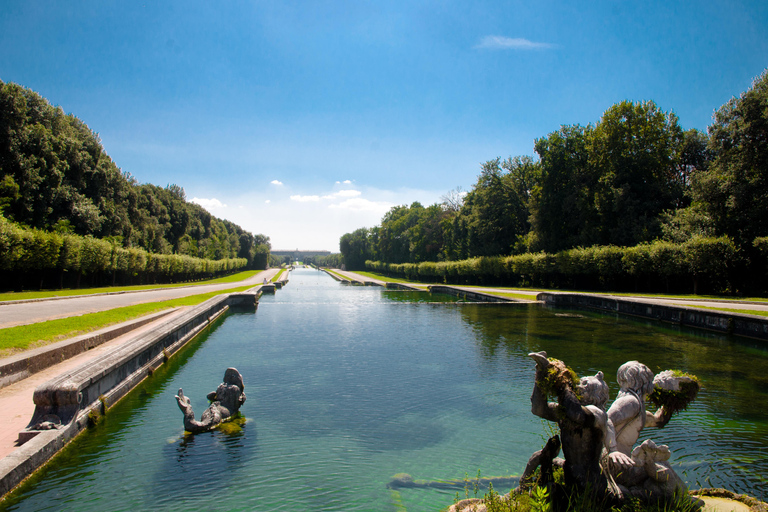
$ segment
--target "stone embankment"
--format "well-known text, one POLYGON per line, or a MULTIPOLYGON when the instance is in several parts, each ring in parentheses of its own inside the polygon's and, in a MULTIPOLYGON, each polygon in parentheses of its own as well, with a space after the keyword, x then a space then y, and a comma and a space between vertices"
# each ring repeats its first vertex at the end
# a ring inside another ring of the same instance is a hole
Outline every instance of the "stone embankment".
POLYGON ((430 292, 447 294, 475 302, 512 303, 537 303, 536 299, 528 301, 490 293, 468 288, 442 285, 430 285, 428 288, 430 292))
POLYGON ((288 284, 290 275, 290 271, 293 270, 293 266, 289 268, 285 269, 274 283, 277 289, 281 289, 284 286, 288 284))
MULTIPOLYGON (((120 345, 115 349, 91 360, 76 368, 57 377, 38 387, 33 396, 35 411, 28 427, 19 433, 18 447, 0 461, 0 495, 5 494, 38 468, 96 418, 148 376, 171 356, 232 306, 257 307, 260 286, 246 292, 220 295, 171 318, 160 326, 120 345)), ((57 359, 57 349, 67 350, 66 346, 52 348, 42 359, 57 359)), ((63 358, 63 352, 58 352, 58 358, 63 358)), ((81 343, 81 347, 87 347, 87 343, 81 343)))
POLYGON ((731 312, 657 303, 639 298, 620 298, 600 295, 548 292, 538 294, 537 299, 551 306, 589 309, 622 314, 661 321, 674 324, 764 340, 768 340, 768 317, 731 312))

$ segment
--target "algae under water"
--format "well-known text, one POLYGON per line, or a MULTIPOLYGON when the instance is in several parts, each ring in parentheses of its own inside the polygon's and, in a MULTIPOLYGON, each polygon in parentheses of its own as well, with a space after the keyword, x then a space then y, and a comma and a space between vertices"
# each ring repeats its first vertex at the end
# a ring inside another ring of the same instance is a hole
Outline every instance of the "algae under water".
POLYGON ((291 273, 290 283, 274 295, 262 297, 256 313, 230 313, 113 408, 98 425, 79 437, 0 506, 8 510, 247 510, 388 511, 400 506, 411 512, 439 510, 451 504, 457 489, 436 487, 387 489, 394 474, 407 473, 417 480, 461 480, 466 475, 501 476, 521 473, 530 454, 542 446, 550 429, 529 412, 535 366, 528 353, 544 349, 583 376, 602 370, 615 398, 617 368, 627 360, 638 359, 656 372, 672 368, 698 375, 703 387, 696 400, 662 429, 647 429, 642 436, 670 446, 674 468, 691 487, 724 487, 765 500, 768 469, 768 350, 763 343, 609 315, 548 309, 538 305, 435 304, 427 295, 411 297, 373 287, 343 286, 316 270, 298 269, 291 273), (184 437, 182 417, 173 397, 180 386, 190 398, 198 418, 207 405, 206 394, 216 388, 228 366, 235 366, 244 377, 246 398, 240 427, 184 437))

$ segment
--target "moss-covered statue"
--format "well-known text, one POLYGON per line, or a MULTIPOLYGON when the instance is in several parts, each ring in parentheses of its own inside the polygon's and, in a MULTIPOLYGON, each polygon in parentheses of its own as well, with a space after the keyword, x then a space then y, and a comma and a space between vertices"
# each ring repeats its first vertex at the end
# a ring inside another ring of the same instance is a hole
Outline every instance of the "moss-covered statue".
POLYGON ((604 467, 609 462, 618 467, 632 466, 632 460, 617 449, 615 433, 604 408, 609 398, 609 391, 602 372, 580 379, 561 361, 548 359, 546 352, 528 354, 536 361, 536 377, 531 400, 533 414, 558 424, 560 431, 560 441, 565 459, 551 460, 557 453, 557 439, 551 439, 543 450, 532 457, 521 480, 521 487, 525 486, 536 466, 542 466, 540 484, 550 484, 554 478, 549 474, 551 465, 563 467, 566 489, 557 489, 554 495, 555 499, 566 500, 566 496, 557 495, 571 492, 588 493, 594 500, 611 502, 619 498, 609 484, 604 467), (547 395, 556 396, 558 402, 547 402, 547 395))
MULTIPOLYGON (((562 361, 547 358, 545 352, 528 354, 536 361, 536 379, 531 400, 533 414, 558 424, 565 460, 555 459, 560 444, 556 438, 551 439, 543 449, 532 456, 521 480, 521 490, 528 484, 535 468, 541 466, 539 485, 553 484, 552 467, 563 466, 565 489, 555 487, 553 496, 556 505, 565 501, 564 493, 587 493, 592 500, 608 505, 621 502, 628 498, 638 498, 645 502, 675 502, 686 498, 687 488, 667 462, 671 453, 667 445, 657 445, 650 439, 634 447, 644 427, 662 427, 668 423, 673 414, 683 409, 695 398, 700 386, 695 377, 678 372, 666 371, 655 376, 648 367, 636 361, 627 362, 619 368, 617 378, 621 390, 607 412, 608 388, 600 371, 596 376, 579 378, 562 361), (646 398, 658 407, 655 412, 646 411, 646 398), (547 402, 547 396, 557 396, 557 402, 547 402)), ((701 503, 693 498, 691 505, 700 507, 701 503)))
POLYGON ((177 403, 184 416, 184 430, 191 433, 198 433, 211 430, 237 413, 246 399, 242 375, 234 368, 227 368, 223 380, 216 390, 207 395, 208 400, 212 402, 202 415, 200 421, 195 420, 195 416, 188 397, 184 396, 182 389, 180 388, 176 397, 177 403))

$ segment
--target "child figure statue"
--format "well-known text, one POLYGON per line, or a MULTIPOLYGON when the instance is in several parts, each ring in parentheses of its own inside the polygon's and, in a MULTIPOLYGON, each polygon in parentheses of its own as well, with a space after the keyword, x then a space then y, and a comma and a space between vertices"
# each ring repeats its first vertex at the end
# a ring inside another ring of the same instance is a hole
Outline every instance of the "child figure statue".
MULTIPOLYGON (((646 399, 654 391, 654 374, 647 366, 636 361, 628 361, 618 369, 617 375, 620 391, 607 413, 609 422, 614 425, 618 451, 632 458, 632 467, 610 465, 610 475, 618 485, 622 495, 636 497, 648 502, 671 501, 678 495, 687 494, 687 487, 666 461, 670 458, 670 451, 667 445, 657 445, 648 439, 639 446, 634 447, 642 430, 646 427, 664 427, 671 418, 673 411, 662 405, 654 414, 646 410, 646 399)), ((697 499, 695 505, 703 504, 697 499)))

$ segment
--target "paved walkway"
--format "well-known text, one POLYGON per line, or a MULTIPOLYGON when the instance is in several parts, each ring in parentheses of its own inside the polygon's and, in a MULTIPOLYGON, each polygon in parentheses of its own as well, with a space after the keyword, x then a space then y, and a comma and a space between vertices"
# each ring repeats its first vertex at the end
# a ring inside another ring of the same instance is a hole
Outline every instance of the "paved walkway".
POLYGON ((270 269, 260 272, 246 280, 234 283, 199 285, 112 294, 103 294, 87 295, 69 298, 58 298, 50 300, 30 301, 21 301, 16 303, 0 305, 0 329, 20 325, 24 325, 56 319, 79 315, 150 302, 155 302, 228 289, 241 286, 261 284, 265 278, 269 281, 280 269, 270 269))
POLYGON ((66 372, 70 371, 120 345, 157 327, 163 323, 179 315, 188 308, 179 308, 178 310, 112 340, 32 375, 20 381, 0 389, 0 409, 3 413, 0 417, 0 458, 4 457, 17 448, 16 443, 19 432, 28 425, 33 415, 35 407, 32 397, 35 389, 40 385, 66 372))

